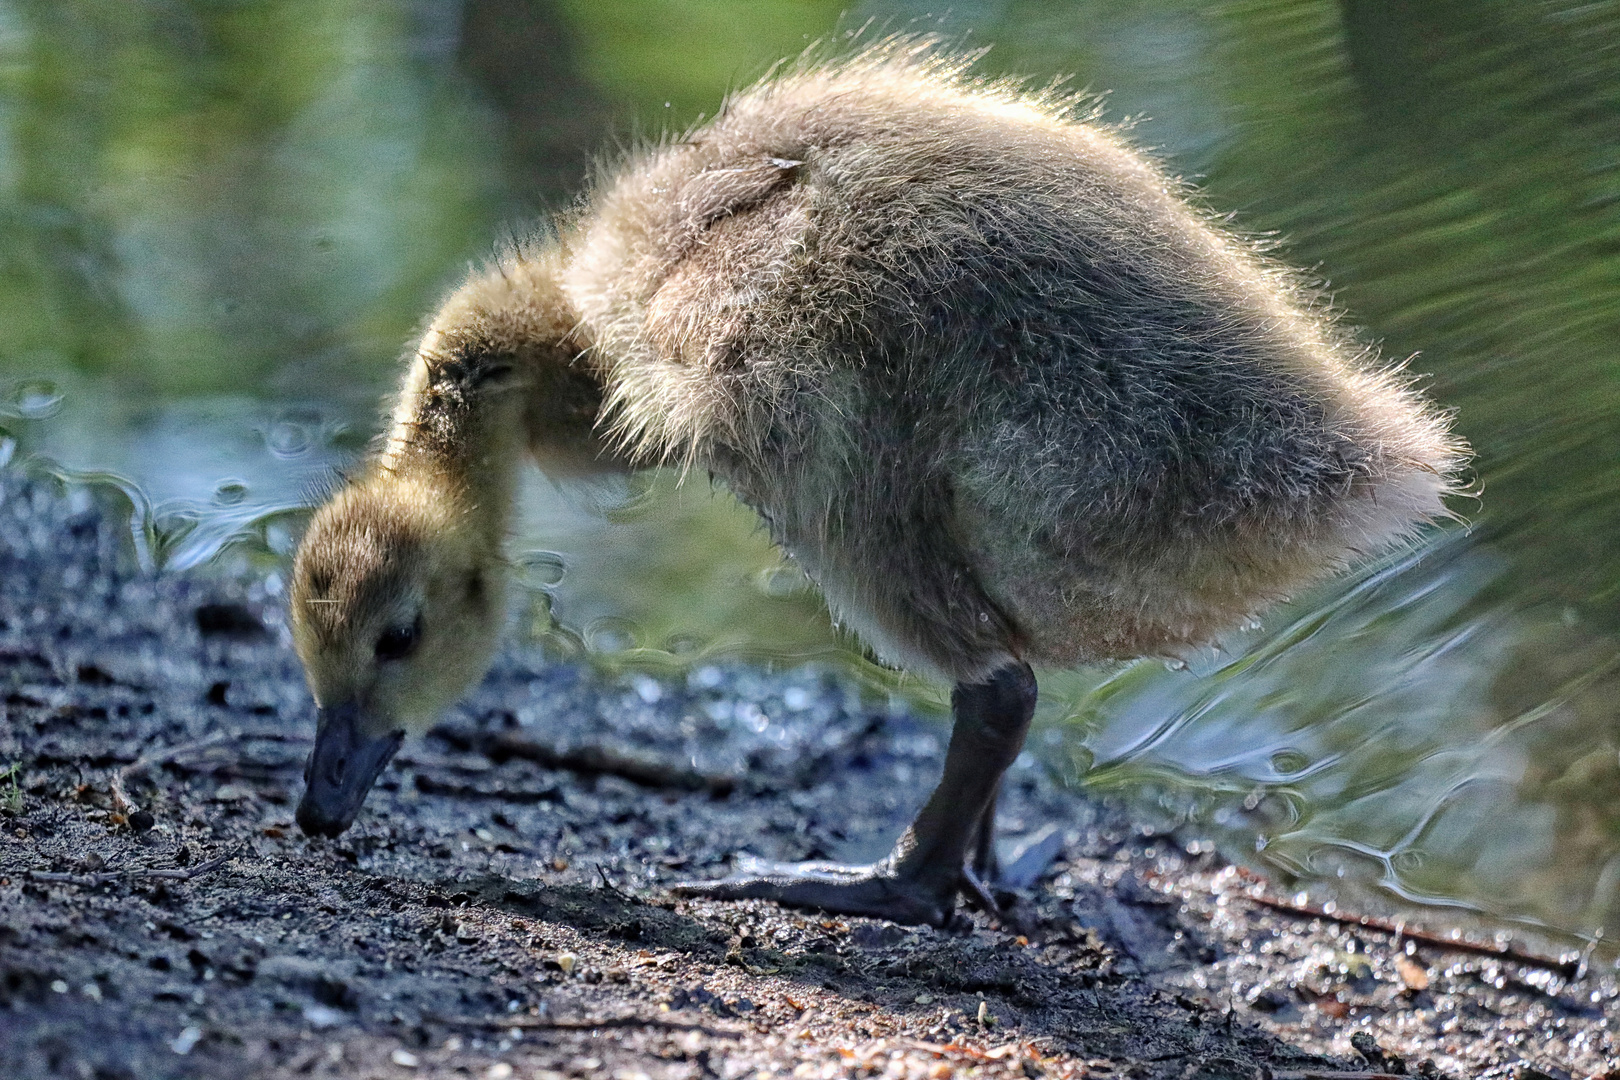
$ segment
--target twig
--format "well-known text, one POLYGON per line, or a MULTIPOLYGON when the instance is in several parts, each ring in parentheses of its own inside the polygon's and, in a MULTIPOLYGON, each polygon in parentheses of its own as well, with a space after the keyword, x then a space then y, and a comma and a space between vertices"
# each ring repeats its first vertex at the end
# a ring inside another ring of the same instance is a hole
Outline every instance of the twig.
MULTIPOLYGON (((1021 1047, 1017 1042, 1008 1043, 986 1050, 958 1042, 942 1044, 907 1038, 894 1038, 887 1041, 889 1045, 896 1045, 941 1057, 955 1056, 981 1061, 997 1061, 1019 1053, 1027 1057, 1036 1058, 1040 1056, 1033 1042, 1025 1042, 1021 1047)), ((1145 1059, 1152 1062, 1161 1059, 1145 1059)))
POLYGON ((636 903, 635 899, 618 888, 609 878, 606 870, 602 865, 598 864, 595 869, 604 888, 617 898, 627 903, 636 903))
POLYGON ((471 733, 442 725, 431 732, 458 746, 483 754, 498 764, 514 758, 531 761, 549 768, 589 775, 615 775, 644 787, 708 792, 718 797, 729 795, 737 786, 737 778, 728 775, 704 773, 696 770, 642 759, 600 746, 583 746, 565 750, 523 736, 510 733, 471 733))
POLYGON ((130 880, 159 880, 188 881, 218 868, 238 853, 243 845, 238 844, 217 857, 188 868, 172 869, 140 868, 84 874, 74 874, 61 872, 29 871, 29 877, 36 881, 94 887, 121 879, 130 880))
POLYGON ((615 775, 645 787, 705 791, 717 796, 729 795, 736 785, 735 778, 724 775, 712 775, 681 767, 639 759, 601 746, 583 746, 564 751, 529 739, 507 734, 493 736, 481 751, 498 763, 513 758, 532 761, 547 767, 585 774, 602 774, 615 775))
MULTIPOLYGON (((1526 952, 1510 945, 1488 944, 1447 937, 1411 928, 1405 924, 1369 916, 1343 915, 1307 905, 1300 905, 1267 897, 1238 892, 1233 894, 1255 905, 1299 918, 1320 919, 1340 924, 1378 931, 1436 948, 1469 954, 1485 956, 1549 970, 1568 980, 1577 979, 1582 965, 1580 958, 1567 960, 1553 959, 1526 952)), ((1309 1076, 1359 1077, 1385 1075, 1381 1074, 1344 1073, 1313 1074, 1309 1076)), ((1286 1074, 1278 1073, 1279 1079, 1286 1074)))
POLYGON ((150 768, 173 760, 178 757, 219 744, 228 737, 225 732, 218 732, 201 740, 171 748, 138 759, 114 772, 109 783, 115 812, 128 818, 138 810, 129 799, 124 788, 125 781, 150 768))
POLYGON ((424 1015, 425 1020, 450 1026, 511 1030, 539 1030, 588 1031, 600 1029, 624 1029, 643 1028, 671 1031, 697 1032, 715 1037, 735 1038, 744 1033, 734 1030, 714 1028, 698 1023, 634 1016, 622 1016, 597 1019, 555 1020, 538 1017, 518 1017, 479 1019, 424 1015))

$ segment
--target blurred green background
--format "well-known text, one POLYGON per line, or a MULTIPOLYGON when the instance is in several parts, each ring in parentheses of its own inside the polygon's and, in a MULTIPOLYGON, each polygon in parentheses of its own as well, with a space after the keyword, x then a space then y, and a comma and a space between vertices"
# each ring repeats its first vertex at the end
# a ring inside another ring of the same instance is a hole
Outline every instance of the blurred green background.
MULTIPOLYGON (((1105 108, 1247 231, 1280 236, 1287 257, 1331 282, 1337 301, 1388 357, 1413 361, 1477 450, 1482 500, 1456 506, 1471 521, 1298 601, 1186 672, 1149 664, 1048 676, 1034 756, 1072 780, 1131 799, 1147 821, 1192 824, 1288 882, 1313 883, 1365 908, 1446 905, 1445 919, 1587 937, 1620 929, 1620 234, 1620 3, 1582 0, 966 0, 939 17, 924 3, 768 0, 280 0, 0 0, 0 455, 128 503, 136 553, 150 564, 280 565, 309 504, 375 432, 400 349, 441 292, 503 235, 572 200, 599 154, 711 113, 726 92, 815 41, 890 30, 941 31, 967 47, 992 46, 981 68, 1107 92, 1105 108)), ((814 594, 723 492, 665 477, 568 490, 532 476, 517 554, 528 590, 520 631, 553 655, 673 667, 737 654, 778 663, 820 658, 937 705, 941 688, 878 674, 832 632, 814 594)))

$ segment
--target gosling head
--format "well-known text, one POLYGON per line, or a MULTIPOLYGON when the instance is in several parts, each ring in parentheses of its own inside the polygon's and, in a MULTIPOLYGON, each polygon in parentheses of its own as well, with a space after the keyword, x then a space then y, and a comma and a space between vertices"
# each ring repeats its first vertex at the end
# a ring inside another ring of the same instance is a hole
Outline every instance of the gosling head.
POLYGON ((295 817, 306 835, 338 836, 352 824, 371 786, 409 733, 422 731, 486 669, 495 647, 504 610, 504 575, 497 541, 483 534, 443 486, 384 475, 343 490, 314 516, 296 559, 290 598, 293 638, 319 711, 316 742, 305 769, 306 788, 295 817))

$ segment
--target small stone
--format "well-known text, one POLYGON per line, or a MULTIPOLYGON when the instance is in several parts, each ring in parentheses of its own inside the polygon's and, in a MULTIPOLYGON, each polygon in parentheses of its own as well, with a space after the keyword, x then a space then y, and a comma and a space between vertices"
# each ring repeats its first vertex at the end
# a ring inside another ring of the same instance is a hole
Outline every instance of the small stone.
POLYGON ((201 1039, 203 1034, 201 1029, 196 1026, 188 1026, 169 1043, 171 1050, 176 1054, 182 1056, 188 1055, 201 1039))
POLYGON ((317 1004, 312 1004, 305 1007, 302 1016, 310 1025, 318 1030, 322 1030, 338 1025, 342 1020, 342 1013, 335 1009, 328 1006, 317 1004))
POLYGON ((914 1003, 925 1006, 933 1003, 935 999, 932 994, 923 993, 917 995, 914 999, 914 1003))
POLYGON ((50 982, 50 988, 54 993, 61 994, 67 994, 69 987, 65 980, 57 979, 50 982))
POLYGON ((390 1060, 396 1065, 406 1068, 416 1068, 419 1064, 418 1056, 402 1048, 395 1048, 390 1055, 390 1060))
POLYGON ((514 1069, 508 1062, 498 1062, 491 1065, 486 1071, 484 1080, 507 1080, 513 1075, 514 1069))
POLYGON ((555 961, 564 974, 571 974, 577 964, 577 957, 571 953, 566 952, 558 954, 555 961))

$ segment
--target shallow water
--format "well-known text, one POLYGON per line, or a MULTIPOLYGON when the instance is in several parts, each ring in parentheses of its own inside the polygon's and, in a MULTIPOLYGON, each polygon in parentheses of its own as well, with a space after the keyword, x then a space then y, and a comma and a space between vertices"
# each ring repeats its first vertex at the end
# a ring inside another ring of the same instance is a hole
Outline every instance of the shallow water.
MULTIPOLYGON (((1250 231, 1279 234, 1289 260, 1329 279, 1334 299, 1391 358, 1408 357, 1475 447, 1482 499, 1455 507, 1471 520, 1291 604, 1182 672, 1156 664, 1048 676, 1035 752, 1078 781, 1134 798, 1145 818, 1194 824, 1272 871, 1363 906, 1460 906, 1508 929, 1546 927, 1583 937, 1620 931, 1620 626, 1620 380, 1620 3, 1438 0, 1418 6, 1323 0, 957 3, 941 25, 923 5, 806 3, 357 3, 184 4, 137 10, 115 0, 0 4, 0 416, 6 456, 128 506, 136 555, 156 565, 256 562, 276 572, 309 504, 372 437, 399 349, 436 296, 501 233, 572 197, 594 151, 629 132, 688 123, 731 86, 816 37, 864 23, 944 29, 993 46, 985 70, 1076 75, 1071 85, 1110 91, 1104 106, 1250 231)), ((830 627, 814 593, 722 491, 668 477, 569 489, 532 475, 516 558, 527 587, 518 628, 550 653, 662 666, 739 653, 779 662, 818 658, 872 672, 830 627)), ((942 691, 910 678, 883 684, 937 703, 942 691)))

